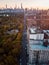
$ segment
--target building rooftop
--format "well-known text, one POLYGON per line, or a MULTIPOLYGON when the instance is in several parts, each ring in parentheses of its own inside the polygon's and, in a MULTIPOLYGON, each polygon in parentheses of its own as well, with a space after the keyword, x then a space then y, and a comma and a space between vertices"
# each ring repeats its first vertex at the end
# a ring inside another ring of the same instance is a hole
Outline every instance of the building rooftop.
MULTIPOLYGON (((29 29, 30 34, 37 33, 35 34, 39 33, 43 33, 40 29, 40 27, 34 26, 30 28, 29 29)), ((48 30, 47 29, 47 31, 48 31, 48 30)))
POLYGON ((39 34, 31 34, 29 35, 29 39, 36 40, 43 40, 44 38, 44 34, 37 33, 39 34))
POLYGON ((32 27, 34 28, 31 28, 29 29, 30 33, 33 33, 31 34, 36 33, 36 28, 32 27))
POLYGON ((42 45, 30 45, 31 50, 38 50, 36 51, 41 50, 49 50, 49 46, 46 47, 42 45))
POLYGON ((43 30, 44 33, 49 33, 49 30, 43 30))

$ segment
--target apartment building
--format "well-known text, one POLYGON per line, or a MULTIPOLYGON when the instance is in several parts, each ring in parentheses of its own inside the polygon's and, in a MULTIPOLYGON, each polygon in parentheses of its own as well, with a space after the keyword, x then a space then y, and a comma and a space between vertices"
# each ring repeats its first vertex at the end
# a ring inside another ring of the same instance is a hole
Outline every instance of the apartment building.
MULTIPOLYGON (((47 42, 44 41, 45 39, 44 39, 45 38, 45 35, 44 32, 41 31, 37 29, 36 27, 29 28, 28 30, 29 33, 27 34, 28 35, 28 47, 27 48, 29 49, 27 51, 29 55, 29 60, 28 60, 29 65, 36 65, 36 63, 41 64, 41 65, 47 65, 49 61, 49 45, 46 45, 44 46, 45 43, 47 44, 47 42)), ((49 42, 48 43, 49 43, 49 42)))
POLYGON ((45 29, 45 30, 49 29, 49 10, 36 10, 35 12, 33 11, 31 12, 30 10, 31 14, 28 13, 26 16, 27 20, 27 23, 29 27, 36 26, 42 30, 45 29))
POLYGON ((35 64, 36 65, 36 63, 41 64, 41 65, 46 64, 47 65, 48 62, 49 64, 49 45, 47 48, 43 46, 39 45, 30 45, 29 50, 29 63, 30 65, 35 64))

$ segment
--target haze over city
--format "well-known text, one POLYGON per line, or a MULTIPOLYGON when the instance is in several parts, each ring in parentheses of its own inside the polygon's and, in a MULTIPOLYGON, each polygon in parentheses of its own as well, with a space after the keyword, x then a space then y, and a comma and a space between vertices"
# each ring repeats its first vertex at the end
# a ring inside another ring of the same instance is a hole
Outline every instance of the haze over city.
POLYGON ((44 9, 48 9, 49 7, 49 0, 0 0, 0 8, 5 8, 6 3, 8 8, 11 7, 13 7, 11 8, 18 7, 16 8, 20 7, 20 6, 22 2, 23 8, 35 8, 44 9))

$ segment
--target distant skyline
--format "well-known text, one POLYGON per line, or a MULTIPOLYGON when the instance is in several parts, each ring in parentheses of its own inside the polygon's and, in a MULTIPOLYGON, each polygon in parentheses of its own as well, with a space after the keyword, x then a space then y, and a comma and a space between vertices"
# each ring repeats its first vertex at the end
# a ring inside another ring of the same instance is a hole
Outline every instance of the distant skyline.
POLYGON ((49 9, 49 0, 0 0, 0 8, 5 8, 6 6, 5 5, 7 4, 8 9, 9 7, 14 8, 16 5, 17 9, 19 7, 21 7, 21 2, 23 6, 23 8, 34 8, 45 9, 49 9))

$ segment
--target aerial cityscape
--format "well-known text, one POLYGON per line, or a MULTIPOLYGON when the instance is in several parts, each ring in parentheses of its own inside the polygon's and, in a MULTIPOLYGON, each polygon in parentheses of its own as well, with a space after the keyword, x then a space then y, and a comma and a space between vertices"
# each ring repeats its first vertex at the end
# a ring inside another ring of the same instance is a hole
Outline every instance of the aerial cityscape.
POLYGON ((49 1, 45 0, 39 0, 41 1, 37 0, 31 0, 33 1, 27 0, 28 1, 24 0, 26 1, 22 0, 21 1, 19 0, 10 0, 12 1, 6 0, 0 0, 1 4, 0 2, 0 65, 49 65, 49 1))

